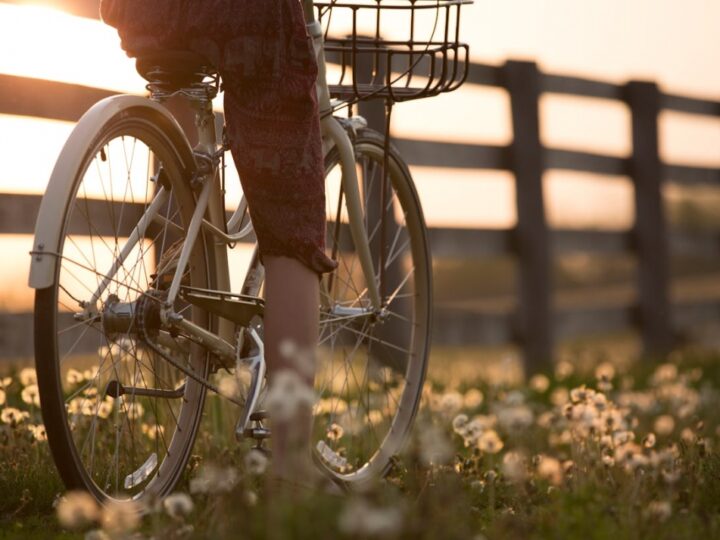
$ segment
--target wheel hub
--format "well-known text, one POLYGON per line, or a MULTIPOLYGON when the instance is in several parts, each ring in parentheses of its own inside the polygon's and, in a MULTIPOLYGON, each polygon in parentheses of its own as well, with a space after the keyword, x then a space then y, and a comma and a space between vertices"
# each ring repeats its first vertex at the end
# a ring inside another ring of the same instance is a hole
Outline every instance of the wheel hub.
POLYGON ((161 327, 160 309, 161 305, 158 292, 151 290, 143 294, 138 300, 131 302, 123 302, 114 294, 109 295, 104 305, 102 313, 102 323, 105 333, 110 336, 121 334, 137 335, 141 328, 151 335, 157 335, 161 327))

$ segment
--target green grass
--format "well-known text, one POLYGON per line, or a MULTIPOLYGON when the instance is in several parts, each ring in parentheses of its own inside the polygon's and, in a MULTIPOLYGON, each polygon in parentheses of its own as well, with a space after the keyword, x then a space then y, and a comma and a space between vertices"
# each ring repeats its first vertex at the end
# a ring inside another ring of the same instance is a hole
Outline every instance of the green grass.
MULTIPOLYGON (((183 519, 173 520, 161 510, 145 518, 138 532, 145 538, 363 538, 370 537, 420 539, 667 539, 720 538, 720 358, 716 355, 688 351, 671 358, 678 371, 644 362, 619 369, 610 381, 596 379, 588 363, 583 371, 556 374, 524 383, 510 377, 498 384, 497 369, 481 371, 484 376, 471 380, 472 367, 461 363, 478 361, 467 354, 447 355, 442 359, 445 370, 464 374, 458 379, 431 375, 410 446, 397 460, 389 477, 365 493, 342 497, 310 492, 283 499, 267 497, 263 478, 243 473, 243 448, 232 443, 229 430, 233 419, 226 407, 209 398, 204 431, 196 447, 198 454, 178 490, 189 492, 189 480, 199 474, 199 466, 209 461, 239 470, 239 481, 229 493, 193 494, 194 511, 183 519), (560 404, 559 396, 581 386, 604 389, 593 396, 575 396, 576 403, 560 404), (628 425, 611 429, 589 421, 596 414, 608 416, 613 411, 628 425), (460 413, 487 425, 479 439, 457 418, 460 413), (657 417, 671 416, 675 425, 670 433, 654 433, 657 417), (491 430, 502 443, 502 449, 488 447, 491 430), (646 443, 651 432, 655 434, 655 444, 646 443), (477 389, 484 397, 479 404, 477 389)), ((21 384, 15 375, 7 390, 7 405, 26 410, 30 416, 17 426, 0 425, 0 538, 83 538, 86 529, 73 533, 62 530, 52 504, 63 490, 44 441, 36 441, 25 425, 39 422, 38 412, 20 399, 21 384)))

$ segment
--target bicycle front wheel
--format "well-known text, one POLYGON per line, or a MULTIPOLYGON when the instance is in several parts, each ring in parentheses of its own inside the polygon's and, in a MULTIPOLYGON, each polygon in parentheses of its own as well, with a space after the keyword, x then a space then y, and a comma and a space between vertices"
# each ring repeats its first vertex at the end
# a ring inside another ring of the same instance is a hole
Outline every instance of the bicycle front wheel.
POLYGON ((401 450, 409 434, 419 403, 425 378, 431 327, 431 262, 424 219, 419 199, 408 168, 392 145, 386 157, 384 137, 366 128, 359 131, 354 142, 356 169, 362 202, 364 227, 369 240, 374 273, 372 277, 380 291, 383 309, 374 311, 368 293, 368 277, 363 272, 351 234, 338 151, 331 151, 326 163, 327 251, 339 264, 335 271, 324 276, 321 286, 321 309, 316 390, 319 400, 315 408, 314 428, 316 460, 325 471, 344 483, 358 485, 387 474, 393 456, 401 450))
MULTIPOLYGON (((100 126, 84 155, 63 158, 79 160, 78 175, 65 181, 72 182, 71 197, 53 206, 62 215, 54 281, 50 287, 37 290, 34 315, 36 362, 42 412, 53 457, 67 489, 86 489, 100 501, 138 499, 168 495, 186 466, 200 421, 206 388, 150 349, 144 339, 149 332, 161 343, 165 354, 200 376, 207 376, 210 364, 205 350, 161 329, 157 307, 164 299, 176 258, 196 201, 189 185, 188 145, 181 132, 167 123, 158 122, 158 113, 149 107, 133 107, 122 111, 100 126), (139 225, 149 212, 155 216, 146 226, 139 225)), ((193 247, 184 284, 206 288, 213 287, 213 254, 201 237, 193 247)), ((206 313, 186 305, 175 305, 175 310, 206 328, 211 325, 206 313)))

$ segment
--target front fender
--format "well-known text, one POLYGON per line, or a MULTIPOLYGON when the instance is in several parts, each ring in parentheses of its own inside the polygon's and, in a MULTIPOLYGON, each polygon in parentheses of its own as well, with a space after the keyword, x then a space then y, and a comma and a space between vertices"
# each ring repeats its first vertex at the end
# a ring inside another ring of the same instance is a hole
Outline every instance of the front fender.
POLYGON ((171 139, 187 172, 191 174, 196 169, 192 150, 181 128, 175 119, 165 107, 144 97, 128 95, 118 95, 106 98, 98 102, 81 117, 65 144, 57 160, 41 203, 36 222, 29 278, 29 287, 37 289, 45 288, 51 286, 54 280, 57 267, 57 259, 66 211, 75 194, 77 181, 88 152, 95 144, 97 137, 101 135, 107 123, 118 115, 135 114, 139 111, 149 116, 171 139))

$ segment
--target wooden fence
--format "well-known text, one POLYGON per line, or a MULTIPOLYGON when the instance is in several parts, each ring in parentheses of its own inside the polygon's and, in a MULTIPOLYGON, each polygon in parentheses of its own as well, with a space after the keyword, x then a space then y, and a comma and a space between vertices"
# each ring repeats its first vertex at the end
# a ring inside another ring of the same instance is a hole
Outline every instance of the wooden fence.
MULTIPOLYGON (((720 255, 720 234, 691 234, 669 231, 663 209, 662 183, 720 185, 720 169, 661 162, 658 147, 658 114, 663 110, 720 118, 720 102, 663 93, 654 82, 635 81, 620 85, 581 78, 541 73, 533 62, 508 61, 502 66, 470 64, 468 83, 504 89, 509 94, 514 138, 508 146, 465 144, 395 138, 394 142, 411 165, 511 171, 516 177, 517 226, 504 230, 430 228, 430 240, 434 258, 473 258, 514 256, 518 264, 517 310, 513 313, 487 314, 451 309, 435 310, 435 342, 458 344, 515 342, 521 347, 529 371, 548 369, 556 339, 591 332, 638 328, 647 354, 663 354, 671 348, 679 331, 701 320, 720 320, 720 300, 671 305, 669 297, 669 253, 689 253, 715 257, 720 255), (544 172, 551 169, 631 177, 634 187, 635 222, 631 230, 616 232, 588 230, 551 230, 546 220, 542 186, 544 172), (624 103, 632 113, 632 154, 626 158, 542 146, 540 138, 539 97, 546 93, 597 98, 624 103), (551 267, 555 256, 579 252, 591 254, 630 254, 637 257, 637 304, 613 308, 589 307, 570 311, 553 309, 551 267)), ((96 100, 111 94, 105 90, 0 74, 0 113, 74 121, 96 100)), ((0 233, 32 234, 40 196, 5 194, 0 197, 0 233)), ((27 337, 31 328, 31 314, 0 314, 0 357, 31 355, 31 345, 27 337)), ((79 15, 96 16, 97 1, 61 2, 79 15)), ((377 108, 363 111, 379 123, 377 108)))

